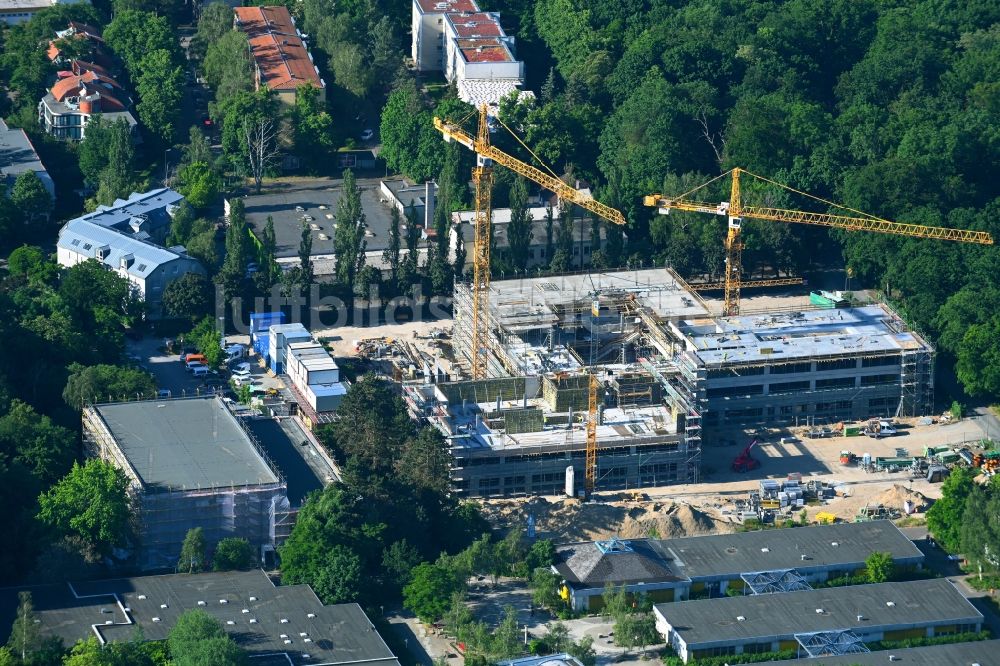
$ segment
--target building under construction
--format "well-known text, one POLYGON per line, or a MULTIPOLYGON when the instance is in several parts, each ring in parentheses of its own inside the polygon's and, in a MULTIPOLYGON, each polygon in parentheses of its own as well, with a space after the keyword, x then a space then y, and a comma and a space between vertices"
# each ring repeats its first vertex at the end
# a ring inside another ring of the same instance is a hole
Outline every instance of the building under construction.
MULTIPOLYGON (((672 270, 664 268, 493 281, 490 287, 486 374, 491 377, 577 373, 590 366, 604 379, 645 373, 657 388, 659 404, 706 428, 708 446, 719 427, 754 425, 799 425, 882 416, 916 416, 932 412, 934 349, 884 303, 851 308, 806 307, 791 311, 746 312, 736 317, 715 316, 706 302, 672 270)), ((469 362, 471 355, 471 285, 459 283, 455 290, 455 352, 460 361, 469 362)), ((618 406, 628 403, 624 392, 618 395, 618 406)))
MULTIPOLYGON (((531 494, 576 494, 584 487, 589 375, 549 374, 444 383, 404 385, 404 396, 413 413, 428 420, 447 437, 453 457, 452 480, 455 491, 462 495, 483 497, 531 494)), ((604 369, 596 431, 598 450, 596 486, 598 491, 697 482, 700 463, 700 442, 696 420, 664 404, 663 388, 649 374, 622 370, 617 373, 604 369)))
POLYGON ((139 516, 137 564, 142 569, 175 568, 187 530, 201 526, 209 549, 225 537, 243 537, 262 552, 273 548, 292 522, 285 482, 243 423, 216 397, 199 397, 169 400, 156 400, 87 406, 83 412, 83 438, 88 455, 108 460, 125 472, 131 483, 131 492, 139 516))

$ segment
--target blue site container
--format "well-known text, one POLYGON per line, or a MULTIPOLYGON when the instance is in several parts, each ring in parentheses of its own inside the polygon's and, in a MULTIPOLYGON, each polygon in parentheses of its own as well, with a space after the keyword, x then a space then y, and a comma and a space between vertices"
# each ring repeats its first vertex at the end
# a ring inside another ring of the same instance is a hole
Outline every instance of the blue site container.
POLYGON ((250 313, 250 327, 251 335, 254 336, 259 333, 266 332, 271 325, 286 323, 286 313, 278 311, 279 312, 250 313))

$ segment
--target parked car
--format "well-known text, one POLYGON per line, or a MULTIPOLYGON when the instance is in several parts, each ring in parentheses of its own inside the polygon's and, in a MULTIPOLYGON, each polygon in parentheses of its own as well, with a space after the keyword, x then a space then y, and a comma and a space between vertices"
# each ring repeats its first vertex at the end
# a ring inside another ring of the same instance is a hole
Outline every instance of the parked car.
POLYGON ((157 397, 162 399, 163 398, 172 398, 172 393, 170 389, 159 389, 157 393, 157 397))
POLYGON ((367 141, 372 139, 374 135, 373 129, 366 129, 361 132, 360 137, 362 141, 367 141))
POLYGON ((238 389, 244 385, 249 385, 253 383, 253 378, 249 375, 237 375, 232 378, 232 382, 238 389))
POLYGON ((205 364, 198 361, 191 361, 186 364, 186 370, 193 372, 201 368, 205 368, 207 371, 207 367, 205 364))
POLYGON ((201 365, 192 369, 192 373, 194 377, 206 377, 209 373, 209 369, 206 365, 201 365))
POLYGON ((244 373, 249 374, 251 371, 251 366, 249 362, 242 362, 232 366, 231 371, 233 373, 244 373))

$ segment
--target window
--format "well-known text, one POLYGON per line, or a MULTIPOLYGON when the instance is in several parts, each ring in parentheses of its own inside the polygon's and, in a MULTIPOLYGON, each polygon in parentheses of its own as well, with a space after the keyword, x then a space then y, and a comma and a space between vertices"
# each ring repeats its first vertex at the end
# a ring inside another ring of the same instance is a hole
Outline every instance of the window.
POLYGON ((861 377, 861 385, 865 386, 894 384, 900 381, 899 375, 887 374, 889 375, 874 375, 861 377))
POLYGON ((88 243, 83 246, 84 251, 85 250, 89 250, 92 248, 92 244, 88 243))
POLYGON ((707 397, 710 399, 741 396, 759 395, 763 395, 763 385, 753 385, 749 386, 740 386, 716 388, 707 390, 707 397))
POLYGON ((79 246, 80 244, 80 239, 74 239, 71 244, 73 246, 79 246))
POLYGON ((808 391, 810 387, 809 381, 799 381, 795 382, 773 383, 769 385, 769 394, 780 394, 795 393, 803 391, 808 391))
POLYGON ((842 359, 826 361, 816 361, 816 372, 845 369, 852 369, 857 367, 856 359, 842 359))
POLYGON ((146 270, 147 266, 146 264, 140 264, 137 268, 137 272, 142 272, 146 270))
POLYGON ((881 357, 862 358, 861 368, 884 366, 892 366, 899 365, 900 361, 898 357, 890 356, 885 356, 881 357))
POLYGON ((854 388, 855 384, 855 377, 845 377, 847 378, 826 379, 816 380, 816 389, 854 388))
POLYGON ((811 363, 806 362, 804 363, 795 363, 781 364, 771 367, 770 374, 781 374, 804 373, 811 371, 811 363))

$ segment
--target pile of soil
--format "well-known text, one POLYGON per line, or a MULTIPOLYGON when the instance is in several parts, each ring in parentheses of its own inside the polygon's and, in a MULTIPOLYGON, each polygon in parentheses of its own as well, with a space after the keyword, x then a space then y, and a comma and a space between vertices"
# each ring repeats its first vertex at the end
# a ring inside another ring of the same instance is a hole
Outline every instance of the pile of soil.
POLYGON ((905 501, 913 502, 916 512, 923 512, 929 507, 931 503, 925 495, 901 485, 896 484, 874 499, 874 504, 881 504, 887 507, 903 511, 905 501))
POLYGON ((735 528, 733 524, 719 520, 704 512, 687 504, 618 502, 583 503, 569 498, 551 501, 544 498, 494 500, 483 502, 483 513, 494 527, 505 529, 526 526, 529 514, 534 516, 536 536, 562 542, 594 540, 618 536, 626 538, 640 538, 644 537, 663 538, 730 532, 735 528))

